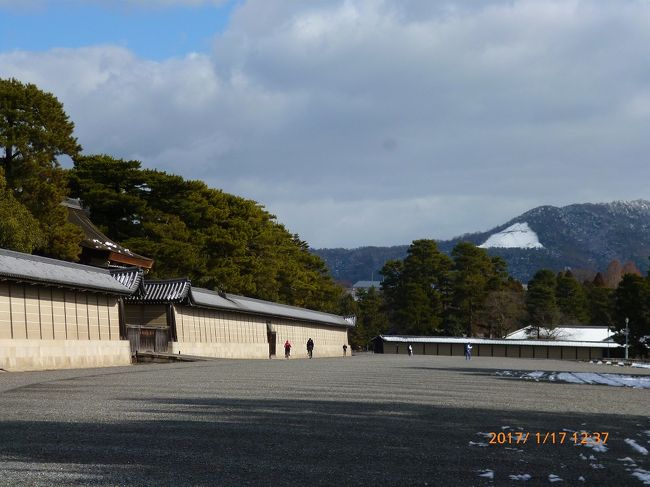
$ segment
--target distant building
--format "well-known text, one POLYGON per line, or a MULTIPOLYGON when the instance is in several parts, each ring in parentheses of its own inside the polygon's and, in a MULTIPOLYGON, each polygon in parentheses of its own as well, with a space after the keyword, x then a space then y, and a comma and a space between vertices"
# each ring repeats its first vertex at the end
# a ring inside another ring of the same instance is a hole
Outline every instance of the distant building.
POLYGON ((464 345, 469 342, 473 345, 473 355, 480 357, 499 357, 574 360, 589 360, 616 356, 620 357, 622 348, 619 344, 608 340, 555 340, 547 339, 543 340, 529 339, 497 339, 429 336, 380 335, 372 339, 374 353, 399 354, 407 354, 408 345, 412 345, 415 355, 423 355, 464 356, 464 345))

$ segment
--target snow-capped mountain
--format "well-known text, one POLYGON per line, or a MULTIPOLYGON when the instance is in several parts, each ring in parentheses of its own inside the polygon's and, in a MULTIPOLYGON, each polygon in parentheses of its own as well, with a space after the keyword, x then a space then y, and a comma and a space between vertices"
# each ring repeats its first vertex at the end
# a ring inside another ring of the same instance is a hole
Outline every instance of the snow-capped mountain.
MULTIPOLYGON (((538 269, 545 268, 561 270, 567 267, 602 270, 613 260, 634 262, 643 272, 647 271, 650 254, 650 201, 638 200, 596 204, 576 204, 563 207, 539 206, 489 231, 464 235, 450 240, 438 242, 441 250, 448 253, 458 241, 469 241, 488 250, 491 255, 497 255, 505 258, 510 274, 526 283, 538 269)), ((387 259, 403 259, 409 244, 393 247, 363 247, 356 249, 317 249, 312 251, 326 261, 335 279, 352 282, 379 276, 379 271, 387 259)))

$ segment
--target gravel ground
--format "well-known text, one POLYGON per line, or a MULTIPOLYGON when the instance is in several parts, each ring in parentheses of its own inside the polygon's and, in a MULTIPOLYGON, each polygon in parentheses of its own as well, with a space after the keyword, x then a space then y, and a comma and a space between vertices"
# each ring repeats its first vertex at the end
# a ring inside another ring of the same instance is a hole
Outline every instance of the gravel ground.
POLYGON ((141 365, 118 368, 0 374, 0 485, 94 485, 98 486, 229 485, 504 485, 638 485, 650 484, 650 390, 528 381, 496 376, 498 370, 572 371, 650 375, 650 370, 568 362, 477 357, 467 362, 461 357, 361 355, 345 359, 245 361, 224 359, 210 362, 141 365), (608 432, 607 445, 581 444, 570 438, 573 432, 608 432), (489 445, 489 432, 502 433, 503 444, 489 445), (536 433, 549 437, 546 445, 538 444, 536 433), (527 443, 517 442, 517 437, 529 433, 527 443))

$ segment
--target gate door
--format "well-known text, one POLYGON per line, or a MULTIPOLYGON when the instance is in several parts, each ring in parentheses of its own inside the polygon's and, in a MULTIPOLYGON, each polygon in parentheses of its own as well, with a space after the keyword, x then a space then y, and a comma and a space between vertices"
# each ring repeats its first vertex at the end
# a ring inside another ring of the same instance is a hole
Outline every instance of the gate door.
POLYGON ((155 352, 156 338, 156 330, 148 328, 140 328, 140 342, 139 346, 138 351, 147 352, 155 352))
POLYGON ((152 352, 169 353, 169 332, 167 328, 148 328, 137 326, 129 326, 127 329, 128 338, 130 343, 131 353, 134 354, 137 352, 152 352))
POLYGON ((276 332, 269 332, 271 331, 267 332, 267 337, 269 345, 269 357, 277 355, 276 354, 276 332))

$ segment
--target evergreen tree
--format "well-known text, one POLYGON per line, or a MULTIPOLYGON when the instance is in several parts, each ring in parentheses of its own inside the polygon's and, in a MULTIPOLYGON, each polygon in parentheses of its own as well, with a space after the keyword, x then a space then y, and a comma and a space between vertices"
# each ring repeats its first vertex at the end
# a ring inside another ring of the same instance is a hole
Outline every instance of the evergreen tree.
POLYGON ((384 277, 382 286, 390 312, 391 323, 398 332, 417 335, 428 335, 438 331, 442 322, 443 312, 449 302, 449 296, 450 272, 452 263, 449 257, 440 252, 434 240, 417 240, 412 243, 407 252, 407 256, 401 264, 396 261, 388 261, 381 272, 384 277))
POLYGON ((33 84, 24 84, 15 79, 0 79, 0 162, 8 188, 12 190, 15 197, 40 223, 41 238, 34 249, 38 253, 68 260, 76 259, 80 251, 81 232, 67 221, 67 210, 60 205, 67 194, 67 181, 57 158, 64 155, 74 157, 81 149, 73 135, 74 124, 70 121, 61 104, 52 94, 41 91, 33 84))
POLYGON ((390 325, 384 308, 384 304, 381 293, 372 287, 366 291, 361 289, 357 295, 357 306, 358 306, 356 326, 350 333, 350 342, 353 347, 359 347, 366 348, 371 339, 387 331, 390 325))
POLYGON ((474 328, 483 308, 488 293, 502 288, 507 278, 505 270, 505 262, 499 258, 491 258, 486 251, 469 242, 459 242, 452 251, 453 269, 451 276, 452 304, 447 315, 448 326, 455 336, 464 333, 468 336, 472 336, 474 328))
POLYGON ((558 273, 556 280, 556 301, 558 309, 561 314, 560 318, 564 324, 586 324, 589 320, 589 307, 586 292, 584 288, 573 276, 570 270, 558 273))
POLYGON ((629 332, 628 341, 630 348, 630 357, 639 356, 647 357, 648 349, 645 345, 645 337, 650 336, 650 284, 647 279, 633 274, 625 274, 615 292, 615 324, 617 331, 616 339, 618 343, 625 344, 625 320, 629 319, 629 332))
POLYGON ((69 175, 73 195, 80 198, 90 210, 92 220, 111 237, 133 251, 154 258, 156 262, 150 277, 167 278, 188 276, 194 285, 309 308, 337 312, 342 289, 333 282, 323 261, 309 252, 308 245, 290 233, 256 202, 209 188, 202 181, 191 181, 159 171, 140 169, 140 162, 115 160, 107 156, 78 157, 69 175))
POLYGON ((528 284, 526 296, 526 307, 531 324, 536 331, 537 336, 541 336, 540 333, 542 328, 550 330, 556 327, 558 320, 558 312, 555 295, 556 287, 556 278, 554 272, 545 268, 536 272, 532 279, 528 284))
POLYGON ((37 248, 43 244, 44 238, 39 223, 32 215, 27 208, 18 201, 14 196, 12 191, 7 189, 5 180, 0 169, 0 248, 8 249, 28 253, 32 253, 35 248, 37 248))

